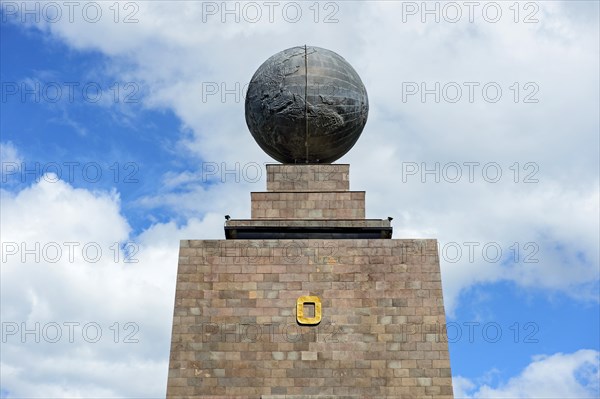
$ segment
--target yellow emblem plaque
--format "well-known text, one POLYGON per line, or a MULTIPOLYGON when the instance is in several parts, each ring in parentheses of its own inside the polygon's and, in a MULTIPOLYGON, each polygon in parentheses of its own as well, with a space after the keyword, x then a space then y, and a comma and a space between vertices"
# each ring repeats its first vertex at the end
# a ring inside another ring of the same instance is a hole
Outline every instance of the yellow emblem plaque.
POLYGON ((320 298, 317 296, 302 296, 297 299, 296 309, 297 311, 297 322, 302 325, 316 325, 320 323, 322 315, 322 308, 320 298), (314 317, 304 317, 304 305, 308 303, 309 304, 314 304, 314 317))

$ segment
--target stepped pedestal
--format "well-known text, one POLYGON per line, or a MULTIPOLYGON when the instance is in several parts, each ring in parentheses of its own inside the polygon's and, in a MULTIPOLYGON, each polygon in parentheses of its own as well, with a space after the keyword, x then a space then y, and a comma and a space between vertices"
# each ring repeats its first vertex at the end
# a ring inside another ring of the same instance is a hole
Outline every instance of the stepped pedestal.
POLYGON ((387 219, 365 219, 365 192, 349 190, 349 165, 267 165, 267 192, 251 193, 252 215, 250 220, 228 220, 225 226, 226 240, 182 240, 180 248, 167 397, 172 398, 379 398, 452 398, 452 390, 437 244, 435 240, 391 239, 392 229, 387 219))

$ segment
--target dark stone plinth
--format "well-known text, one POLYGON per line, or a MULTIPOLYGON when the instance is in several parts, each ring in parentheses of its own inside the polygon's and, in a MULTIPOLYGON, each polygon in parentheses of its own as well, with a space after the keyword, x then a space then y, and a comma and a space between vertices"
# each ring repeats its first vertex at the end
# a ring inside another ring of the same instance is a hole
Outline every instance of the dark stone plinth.
POLYGON ((392 228, 388 220, 364 220, 243 220, 228 220, 225 225, 225 233, 226 239, 377 239, 390 239, 392 235, 392 228))

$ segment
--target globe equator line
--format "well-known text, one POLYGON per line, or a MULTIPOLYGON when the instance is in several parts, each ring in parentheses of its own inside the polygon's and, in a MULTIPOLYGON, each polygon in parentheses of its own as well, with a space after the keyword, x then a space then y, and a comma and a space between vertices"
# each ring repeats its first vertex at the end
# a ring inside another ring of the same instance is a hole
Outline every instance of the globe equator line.
POLYGON ((304 50, 305 72, 305 91, 304 95, 305 113, 304 117, 305 119, 305 147, 306 153, 305 158, 305 162, 308 162, 309 158, 309 149, 308 145, 309 137, 309 133, 308 110, 308 73, 307 46, 305 43, 304 50))

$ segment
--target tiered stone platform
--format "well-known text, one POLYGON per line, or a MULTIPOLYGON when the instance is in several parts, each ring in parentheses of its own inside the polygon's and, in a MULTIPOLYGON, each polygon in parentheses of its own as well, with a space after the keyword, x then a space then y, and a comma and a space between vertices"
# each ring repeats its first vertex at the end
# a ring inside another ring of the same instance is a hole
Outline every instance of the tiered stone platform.
POLYGON ((437 245, 434 239, 391 239, 392 230, 388 219, 365 219, 365 192, 349 190, 349 165, 267 165, 267 192, 252 194, 252 218, 248 220, 229 220, 225 225, 226 240, 182 240, 180 248, 167 397, 172 398, 338 399, 349 398, 453 398, 437 245))

